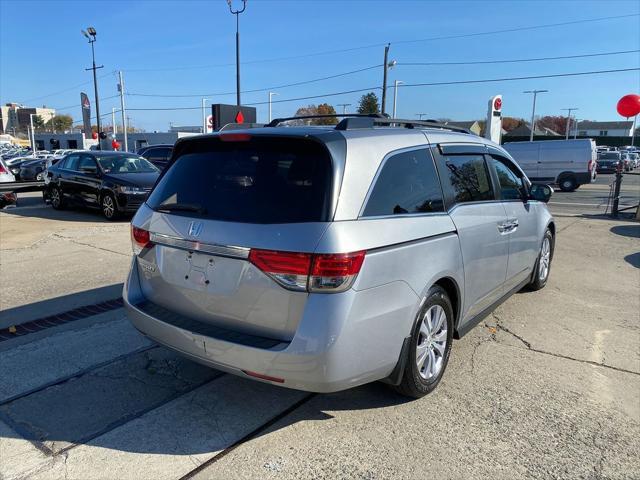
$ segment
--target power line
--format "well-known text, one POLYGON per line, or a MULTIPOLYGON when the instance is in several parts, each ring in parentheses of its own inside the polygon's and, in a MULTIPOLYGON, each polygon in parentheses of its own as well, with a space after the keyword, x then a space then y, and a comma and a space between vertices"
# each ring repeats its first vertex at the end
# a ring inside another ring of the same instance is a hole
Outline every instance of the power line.
MULTIPOLYGON (((410 87, 431 86, 456 85, 463 84, 489 83, 524 80, 548 78, 553 78, 579 76, 639 71, 640 67, 632 68, 603 70, 580 72, 575 72, 554 74, 496 78, 490 79, 463 80, 457 81, 404 84, 399 85, 400 88, 410 87)), ((317 95, 275 100, 271 103, 282 103, 320 98, 370 91, 375 90, 381 90, 380 86, 371 87, 321 94, 317 95)), ((172 107, 150 108, 127 108, 127 110, 136 111, 169 111, 192 110, 200 110, 201 106, 195 107, 172 107)), ((268 104, 268 100, 262 102, 246 103, 245 105, 252 106, 268 104)))
MULTIPOLYGON (((308 84, 335 78, 341 77, 374 69, 380 68, 380 64, 371 66, 351 71, 314 79, 302 81, 281 85, 267 87, 258 89, 244 90, 240 93, 252 93, 268 91, 277 89, 308 84)), ((153 97, 171 97, 175 98, 194 97, 204 97, 221 96, 234 94, 237 92, 231 92, 210 93, 196 94, 154 94, 132 93, 128 93, 126 94, 132 96, 153 97)))
POLYGON ((636 50, 631 50, 585 54, 550 57, 544 57, 520 59, 510 59, 478 61, 440 62, 400 62, 396 64, 399 66, 432 66, 455 65, 467 65, 490 64, 532 62, 554 60, 567 59, 582 58, 603 56, 627 54, 640 52, 637 48, 636 50))
MULTIPOLYGON (((465 38, 523 31, 556 27, 634 17, 640 16, 637 12, 636 14, 629 14, 594 18, 547 24, 521 27, 516 27, 508 29, 443 36, 437 36, 420 39, 404 40, 399 40, 388 42, 383 42, 355 47, 317 52, 283 57, 279 57, 241 62, 241 64, 253 64, 293 60, 340 53, 346 53, 360 50, 383 47, 389 42, 395 45, 402 44, 415 43, 465 38)), ((223 63, 221 64, 211 64, 174 67, 147 68, 133 69, 123 69, 125 72, 173 71, 195 69, 202 69, 235 66, 235 63, 223 63)))
MULTIPOLYGON (((34 97, 17 103, 26 104, 33 101, 58 95, 62 93, 65 93, 69 91, 74 90, 82 86, 93 83, 92 80, 87 81, 66 89, 37 97, 34 97)), ((106 74, 97 78, 103 78, 111 74, 111 72, 106 74)))

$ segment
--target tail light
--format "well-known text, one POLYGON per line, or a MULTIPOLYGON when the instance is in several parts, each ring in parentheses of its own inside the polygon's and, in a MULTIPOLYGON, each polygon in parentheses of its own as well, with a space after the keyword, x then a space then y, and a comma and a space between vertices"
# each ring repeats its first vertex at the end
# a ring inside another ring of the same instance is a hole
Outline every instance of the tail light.
POLYGON ((131 225, 131 230, 132 246, 134 254, 137 255, 145 248, 149 248, 152 244, 149 231, 131 225))
POLYGON ((9 172, 7 170, 2 163, 0 163, 0 174, 5 174, 9 172))
POLYGON ((284 287, 291 290, 300 291, 335 293, 344 291, 351 287, 361 268, 365 255, 365 251, 342 254, 315 254, 273 251, 252 249, 249 255, 249 261, 284 287))
POLYGON ((589 160, 588 165, 588 172, 591 172, 593 164, 593 160, 589 160))

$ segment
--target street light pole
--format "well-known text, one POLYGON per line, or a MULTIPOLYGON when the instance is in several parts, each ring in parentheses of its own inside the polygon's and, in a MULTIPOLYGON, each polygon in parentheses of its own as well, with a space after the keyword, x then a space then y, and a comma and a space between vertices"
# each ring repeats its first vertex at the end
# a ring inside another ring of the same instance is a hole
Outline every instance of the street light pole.
POLYGON ((231 0, 227 0, 228 5, 231 13, 236 16, 236 78, 237 100, 237 106, 241 106, 240 87, 240 61, 239 44, 240 40, 239 33, 239 15, 245 11, 246 7, 246 0, 242 0, 243 6, 241 10, 233 10, 231 0))
POLYGON ((36 116, 36 114, 29 114, 30 120, 30 131, 31 129, 30 141, 32 149, 32 155, 34 155, 35 157, 36 152, 35 133, 33 123, 33 116, 36 116))
POLYGON ((124 95, 124 83, 122 73, 122 71, 119 71, 119 79, 118 90, 120 94, 121 108, 122 125, 123 129, 124 147, 124 151, 128 153, 128 135, 126 117, 126 113, 124 95))
POLYGON ((201 102, 202 108, 202 133, 204 134, 207 132, 206 117, 205 102, 210 99, 206 98, 202 98, 202 104, 201 102))
POLYGON ((566 140, 570 139, 569 138, 571 121, 571 113, 572 111, 576 111, 580 108, 573 107, 569 108, 561 109, 563 111, 568 111, 567 117, 566 128, 566 140))
POLYGON ((534 134, 535 126, 535 111, 537 94, 540 93, 544 93, 549 91, 547 90, 533 90, 531 91, 525 91, 522 93, 532 93, 533 95, 533 103, 531 121, 531 125, 530 140, 532 143, 534 134))
POLYGON ((398 88, 398 85, 403 84, 405 83, 396 79, 394 82, 394 90, 393 109, 393 118, 396 118, 397 96, 398 88))
POLYGON ((269 92, 268 113, 268 119, 270 123, 272 119, 272 96, 275 95, 279 95, 278 93, 274 92, 269 92))
POLYGON ((104 66, 96 66, 95 59, 95 55, 94 44, 96 40, 96 35, 97 33, 94 27, 88 27, 86 31, 82 30, 83 35, 88 39, 91 45, 92 55, 92 67, 84 70, 92 70, 93 72, 94 91, 96 108, 96 123, 98 134, 98 140, 97 149, 101 151, 101 138, 100 140, 101 126, 99 104, 98 91, 96 70, 104 66))

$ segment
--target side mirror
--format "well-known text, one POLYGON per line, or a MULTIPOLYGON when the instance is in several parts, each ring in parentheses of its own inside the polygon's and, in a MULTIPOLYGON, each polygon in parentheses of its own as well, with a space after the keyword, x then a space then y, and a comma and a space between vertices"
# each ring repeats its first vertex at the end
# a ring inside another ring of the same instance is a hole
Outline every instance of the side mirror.
POLYGON ((554 191, 552 187, 548 185, 533 184, 530 188, 530 194, 532 199, 547 203, 551 197, 554 191))
POLYGON ((85 166, 81 167, 81 169, 82 172, 88 174, 97 175, 98 171, 96 166, 85 166))

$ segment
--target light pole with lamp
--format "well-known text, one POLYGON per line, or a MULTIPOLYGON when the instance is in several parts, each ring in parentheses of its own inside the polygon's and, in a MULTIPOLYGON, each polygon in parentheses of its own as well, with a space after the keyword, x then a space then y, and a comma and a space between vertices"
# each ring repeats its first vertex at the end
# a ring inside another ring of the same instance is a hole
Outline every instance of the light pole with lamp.
POLYGON ((274 92, 269 92, 268 95, 269 95, 268 110, 268 119, 270 123, 272 119, 272 96, 275 95, 279 95, 278 93, 274 92))
POLYGON ((405 83, 403 81, 395 80, 394 83, 394 90, 393 109, 393 118, 396 118, 397 98, 398 86, 405 83))
POLYGON ((101 125, 99 105, 98 90, 97 81, 96 70, 104 66, 96 66, 95 57, 94 44, 96 40, 96 35, 97 33, 94 27, 88 27, 86 31, 81 29, 82 34, 88 39, 91 45, 92 57, 92 67, 84 70, 92 70, 93 72, 94 91, 96 108, 96 123, 98 135, 98 140, 97 149, 101 151, 101 140, 100 136, 101 132, 101 125))
POLYGON ((32 149, 32 155, 35 156, 36 154, 36 150, 35 133, 33 123, 33 117, 38 115, 36 114, 29 114, 30 120, 30 131, 31 129, 30 141, 32 149))
POLYGON ((241 106, 240 87, 240 70, 239 41, 239 15, 244 12, 246 8, 246 4, 247 0, 242 0, 243 4, 242 9, 238 10, 233 10, 232 4, 232 0, 227 0, 230 12, 236 16, 236 78, 237 100, 237 106, 241 106))
POLYGON ((201 104, 202 106, 202 132, 203 134, 207 133, 206 111, 205 109, 206 101, 210 99, 207 98, 202 98, 201 104))
POLYGON ((532 93, 533 95, 533 105, 532 110, 531 123, 530 142, 534 141, 533 140, 534 133, 535 127, 535 111, 537 94, 540 93, 545 93, 549 91, 547 90, 533 90, 531 91, 525 91, 522 93, 532 93))

